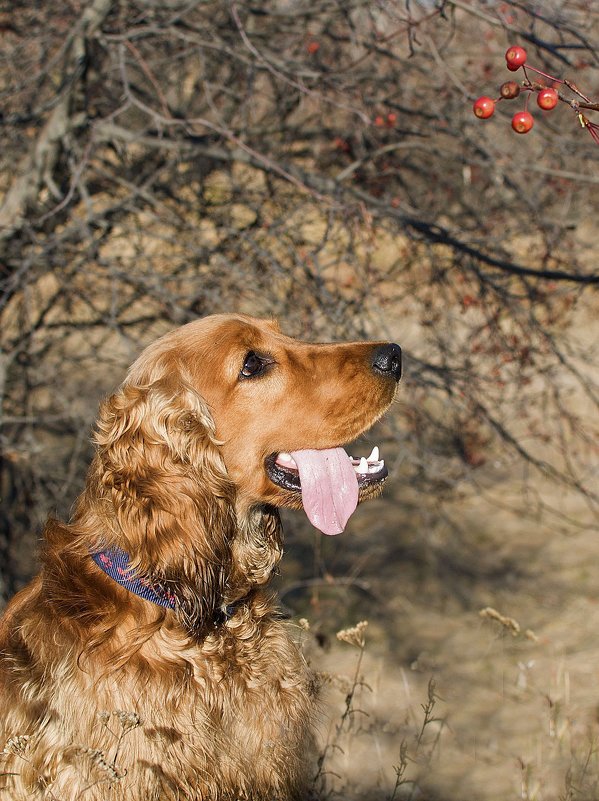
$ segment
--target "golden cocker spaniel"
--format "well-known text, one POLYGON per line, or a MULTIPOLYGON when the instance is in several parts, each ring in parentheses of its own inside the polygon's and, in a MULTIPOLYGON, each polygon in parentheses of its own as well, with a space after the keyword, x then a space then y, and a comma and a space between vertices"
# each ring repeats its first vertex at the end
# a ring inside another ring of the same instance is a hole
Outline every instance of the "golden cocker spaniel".
POLYGON ((283 801, 306 798, 313 749, 312 728, 316 706, 313 679, 265 587, 283 552, 277 507, 303 508, 315 526, 328 535, 342 531, 357 503, 378 493, 387 472, 375 448, 369 458, 352 460, 341 447, 369 428, 390 405, 401 373, 401 351, 392 343, 307 344, 284 336, 275 323, 240 315, 215 315, 181 327, 151 344, 132 366, 122 387, 102 404, 95 439, 97 451, 70 524, 51 519, 45 527, 41 574, 11 601, 0 624, 0 800, 109 801, 283 801))

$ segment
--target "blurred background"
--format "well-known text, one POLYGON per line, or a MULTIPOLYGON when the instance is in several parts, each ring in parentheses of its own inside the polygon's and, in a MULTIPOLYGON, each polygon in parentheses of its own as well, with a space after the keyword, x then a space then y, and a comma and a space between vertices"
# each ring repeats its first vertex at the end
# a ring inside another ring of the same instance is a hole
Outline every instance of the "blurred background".
POLYGON ((599 581, 598 482, 599 318, 597 253, 599 84, 599 9, 589 2, 496 2, 492 0, 66 0, 59 4, 17 0, 0 13, 0 425, 0 607, 35 573, 37 545, 48 513, 68 518, 91 457, 90 439, 99 400, 117 385, 142 347, 171 328, 212 312, 235 311, 278 318, 285 333, 310 340, 393 339, 402 345, 406 361, 398 400, 386 418, 354 450, 366 454, 378 443, 391 472, 383 498, 359 508, 342 536, 324 539, 299 512, 285 515, 287 553, 277 585, 283 607, 302 626, 307 656, 326 681, 317 785, 323 797, 351 799, 561 799, 587 801, 599 797, 599 581), (476 120, 471 105, 480 94, 498 98, 501 83, 526 77, 507 70, 503 53, 513 43, 526 47, 534 81, 570 80, 556 86, 571 103, 543 113, 530 92, 499 104, 492 119, 476 120), (526 136, 511 132, 510 116, 528 104, 536 123, 526 136))

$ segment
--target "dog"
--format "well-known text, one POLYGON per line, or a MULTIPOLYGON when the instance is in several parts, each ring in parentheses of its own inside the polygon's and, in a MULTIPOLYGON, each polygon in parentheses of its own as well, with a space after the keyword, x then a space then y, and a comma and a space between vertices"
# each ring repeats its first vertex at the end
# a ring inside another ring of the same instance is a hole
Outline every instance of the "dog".
POLYGON ((278 507, 304 509, 314 526, 329 535, 341 533, 358 502, 377 496, 388 473, 375 448, 369 458, 351 459, 341 447, 371 427, 392 403, 401 371, 401 350, 393 343, 310 344, 284 336, 275 322, 224 313, 194 321, 167 334, 142 351, 119 390, 101 404, 95 436, 96 453, 69 525, 52 518, 45 525, 40 574, 10 602, 0 626, 0 800, 101 801, 289 801, 307 797, 313 763, 317 686, 285 622, 265 588, 283 553, 278 507))

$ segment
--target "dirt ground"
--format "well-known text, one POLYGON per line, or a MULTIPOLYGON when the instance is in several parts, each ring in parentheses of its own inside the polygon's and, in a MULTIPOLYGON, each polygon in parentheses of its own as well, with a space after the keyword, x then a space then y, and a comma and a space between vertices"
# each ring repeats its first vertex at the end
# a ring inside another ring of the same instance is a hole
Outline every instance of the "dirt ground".
POLYGON ((305 615, 312 625, 306 639, 312 665, 331 674, 321 729, 323 742, 328 744, 324 766, 331 796, 347 799, 412 799, 505 801, 509 799, 587 801, 599 798, 599 538, 595 519, 580 495, 530 477, 518 462, 490 461, 472 472, 472 479, 452 500, 422 509, 422 499, 402 484, 401 460, 392 443, 383 452, 393 466, 383 498, 359 507, 344 533, 332 539, 318 535, 296 514, 286 516, 287 548, 280 583, 282 601, 297 616, 305 615), (336 632, 368 619, 363 657, 355 672, 361 649, 336 639, 336 632), (347 695, 354 690, 347 713, 347 695), (365 685, 355 686, 356 675, 365 685))

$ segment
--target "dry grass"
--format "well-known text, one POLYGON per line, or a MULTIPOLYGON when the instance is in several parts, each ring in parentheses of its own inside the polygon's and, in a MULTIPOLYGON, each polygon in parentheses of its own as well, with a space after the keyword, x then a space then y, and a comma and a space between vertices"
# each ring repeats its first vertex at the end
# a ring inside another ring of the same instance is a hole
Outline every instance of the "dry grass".
POLYGON ((338 538, 316 539, 300 518, 289 518, 288 556, 284 565, 283 600, 294 612, 310 617, 313 643, 309 650, 312 663, 331 677, 327 692, 328 716, 322 727, 324 753, 318 776, 326 779, 326 797, 360 801, 427 798, 448 801, 472 798, 482 801, 591 801, 599 796, 599 540, 593 512, 575 493, 519 473, 515 464, 489 461, 454 498, 440 501, 436 515, 419 507, 395 470, 384 498, 357 510, 348 530, 338 538), (368 629, 350 624, 363 616, 369 619, 368 629))

